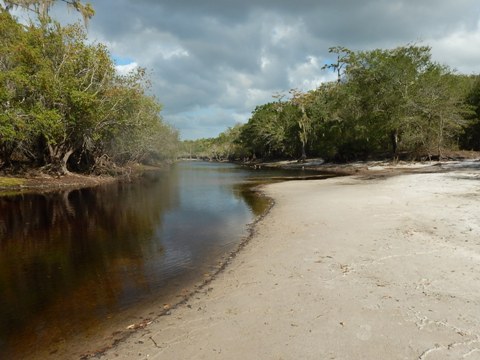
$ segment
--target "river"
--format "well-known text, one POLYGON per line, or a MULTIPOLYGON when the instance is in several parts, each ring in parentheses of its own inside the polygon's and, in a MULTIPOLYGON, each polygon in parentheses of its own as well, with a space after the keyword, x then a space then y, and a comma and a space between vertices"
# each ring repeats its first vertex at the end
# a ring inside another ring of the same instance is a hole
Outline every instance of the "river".
POLYGON ((129 321, 134 309, 148 302, 163 304, 215 271, 220 260, 235 249, 248 234, 247 225, 268 208, 268 200, 251 191, 251 184, 282 174, 277 171, 257 171, 229 164, 198 162, 180 162, 168 170, 148 174, 132 182, 121 182, 93 188, 0 197, 0 359, 22 359, 47 349, 52 358, 61 356, 70 341, 88 344, 103 328, 110 330, 129 321))

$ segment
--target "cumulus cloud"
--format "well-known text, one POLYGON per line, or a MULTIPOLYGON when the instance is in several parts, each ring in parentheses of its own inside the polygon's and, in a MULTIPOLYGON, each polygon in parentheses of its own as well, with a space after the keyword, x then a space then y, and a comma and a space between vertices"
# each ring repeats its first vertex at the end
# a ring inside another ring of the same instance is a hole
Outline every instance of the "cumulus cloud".
POLYGON ((122 75, 126 75, 131 72, 135 70, 138 66, 139 65, 135 62, 132 62, 132 63, 120 65, 116 65, 115 67, 118 74, 122 75))
POLYGON ((435 59, 449 65, 452 68, 461 73, 474 74, 480 74, 480 68, 479 64, 480 58, 480 20, 477 24, 476 29, 472 30, 465 28, 461 28, 451 33, 444 37, 428 41, 428 43, 432 48, 432 52, 435 59))
MULTIPOLYGON (((295 88, 306 90, 313 89, 323 82, 334 80, 334 74, 321 69, 324 64, 330 62, 328 48, 339 45, 346 46, 354 50, 395 47, 414 42, 430 46, 435 60, 467 73, 480 73, 480 3, 476 0, 340 0, 336 1, 316 0, 210 0, 206 2, 195 0, 116 0, 114 4, 99 0, 90 0, 97 13, 89 24, 89 39, 107 44, 112 54, 132 59, 132 63, 118 66, 119 71, 126 71, 131 66, 147 67, 151 74, 154 93, 164 106, 164 118, 179 129, 183 138, 212 137, 238 122, 246 122, 255 106, 272 100, 272 94, 295 88)), ((67 17, 62 11, 55 16, 67 17)))

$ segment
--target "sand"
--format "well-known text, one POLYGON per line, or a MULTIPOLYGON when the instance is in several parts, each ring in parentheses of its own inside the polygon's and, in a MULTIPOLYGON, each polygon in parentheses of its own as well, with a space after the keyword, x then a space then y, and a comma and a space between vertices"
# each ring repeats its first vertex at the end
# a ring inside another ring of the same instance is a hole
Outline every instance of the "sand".
POLYGON ((101 359, 390 359, 480 359, 480 169, 473 167, 469 169, 458 168, 446 173, 412 174, 383 178, 365 179, 350 176, 325 180, 294 181, 269 185, 263 189, 276 203, 270 213, 256 225, 255 235, 222 273, 200 292, 166 316, 161 316, 104 354, 101 359))

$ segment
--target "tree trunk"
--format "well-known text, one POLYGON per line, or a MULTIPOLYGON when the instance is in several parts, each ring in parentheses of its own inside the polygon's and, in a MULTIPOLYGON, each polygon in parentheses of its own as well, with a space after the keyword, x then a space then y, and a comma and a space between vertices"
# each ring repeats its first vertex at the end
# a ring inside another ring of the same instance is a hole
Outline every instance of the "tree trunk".
POLYGON ((74 150, 72 149, 70 149, 66 151, 61 160, 61 169, 63 174, 68 174, 69 172, 67 166, 68 161, 70 157, 73 154, 74 150))
POLYGON ((304 142, 302 142, 302 152, 301 157, 299 161, 301 162, 305 162, 306 158, 307 158, 306 151, 306 147, 304 142))
POLYGON ((437 147, 438 157, 440 161, 442 158, 442 153, 443 139, 443 135, 444 121, 442 116, 440 116, 439 125, 439 131, 437 147))
POLYGON ((64 175, 69 173, 67 166, 67 163, 71 155, 73 154, 74 150, 61 145, 59 146, 54 146, 48 143, 49 157, 49 162, 45 168, 49 171, 55 173, 59 175, 64 175))
POLYGON ((0 169, 4 167, 9 167, 11 164, 11 157, 15 148, 14 146, 9 146, 9 144, 5 144, 2 146, 0 146, 0 169))
POLYGON ((396 129, 391 133, 392 149, 393 153, 393 157, 394 161, 398 161, 398 145, 399 139, 398 130, 396 129))

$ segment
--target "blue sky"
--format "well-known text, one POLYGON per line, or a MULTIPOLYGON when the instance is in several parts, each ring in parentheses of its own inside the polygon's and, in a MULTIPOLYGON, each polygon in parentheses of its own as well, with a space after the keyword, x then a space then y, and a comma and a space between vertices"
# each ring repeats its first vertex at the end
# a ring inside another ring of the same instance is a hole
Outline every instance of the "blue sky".
POLYGON ((123 57, 112 54, 112 58, 115 64, 121 66, 128 65, 136 62, 133 59, 129 57, 123 57))
MULTIPOLYGON (((183 139, 216 136, 230 126, 246 122, 255 106, 272 100, 272 94, 295 88, 306 90, 314 89, 323 82, 335 80, 335 74, 320 68, 332 58, 327 49, 333 46, 345 46, 353 50, 367 50, 377 48, 390 48, 411 43, 431 46, 434 59, 463 73, 480 73, 480 2, 476 0, 339 0, 335 1, 317 0, 210 0, 206 2, 195 0, 116 0, 113 6, 111 1, 89 0, 97 13, 90 21, 88 35, 90 40, 104 43, 109 48, 120 72, 126 72, 138 66, 147 68, 152 82, 152 91, 163 105, 162 114, 165 120, 178 128, 183 139)), ((78 16, 59 5, 52 15, 67 22, 78 20, 78 16)))

